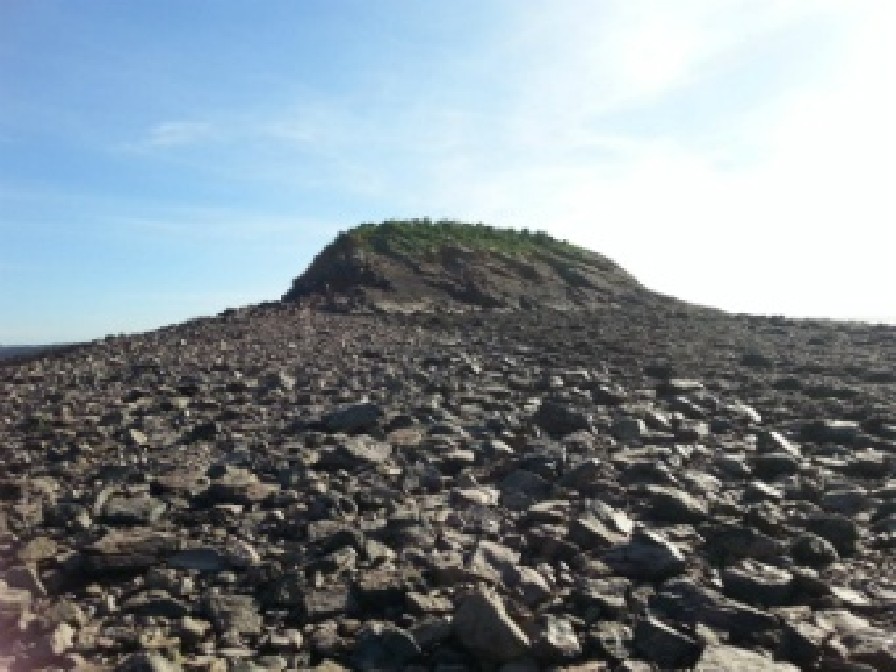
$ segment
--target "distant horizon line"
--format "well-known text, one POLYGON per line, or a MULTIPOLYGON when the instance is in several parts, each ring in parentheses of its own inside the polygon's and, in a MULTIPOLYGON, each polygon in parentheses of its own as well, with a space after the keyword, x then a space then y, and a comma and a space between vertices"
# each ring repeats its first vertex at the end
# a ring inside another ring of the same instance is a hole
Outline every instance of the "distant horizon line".
MULTIPOLYGON (((86 339, 57 339, 40 342, 31 341, 21 342, 0 343, 0 359, 6 358, 5 351, 19 349, 57 348, 76 345, 85 345, 111 337, 126 337, 149 333, 165 328, 177 326, 195 319, 213 318, 226 311, 279 302, 279 300, 269 300, 237 306, 224 307, 213 314, 203 314, 187 317, 182 320, 158 325, 150 328, 124 332, 112 332, 86 339)), ((711 306, 702 307, 718 310, 732 316, 746 316, 770 319, 777 318, 798 321, 822 321, 836 323, 864 324, 870 326, 879 326, 896 327, 896 315, 881 317, 835 317, 813 316, 793 316, 780 313, 758 313, 728 310, 711 306)))

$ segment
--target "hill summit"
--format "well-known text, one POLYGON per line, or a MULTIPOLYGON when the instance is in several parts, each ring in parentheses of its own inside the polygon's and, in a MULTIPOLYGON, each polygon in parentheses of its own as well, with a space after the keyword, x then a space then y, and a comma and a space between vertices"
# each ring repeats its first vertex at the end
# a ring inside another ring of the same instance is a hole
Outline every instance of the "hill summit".
POLYGON ((433 221, 428 219, 388 220, 380 224, 364 224, 339 234, 314 260, 283 297, 284 302, 310 300, 333 308, 396 311, 416 311, 436 308, 463 311, 486 308, 512 310, 594 308, 620 302, 641 301, 648 293, 636 279, 603 255, 554 238, 541 231, 503 229, 448 220, 433 221))

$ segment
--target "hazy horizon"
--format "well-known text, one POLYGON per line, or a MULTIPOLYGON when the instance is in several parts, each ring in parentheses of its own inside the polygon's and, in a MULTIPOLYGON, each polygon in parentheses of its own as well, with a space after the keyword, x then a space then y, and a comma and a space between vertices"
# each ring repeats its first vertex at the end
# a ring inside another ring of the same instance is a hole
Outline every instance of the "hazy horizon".
POLYGON ((228 0, 213 3, 32 0, 0 4, 0 344, 7 346, 73 342, 141 331, 280 297, 317 252, 342 229, 392 217, 445 217, 506 227, 540 229, 608 256, 653 290, 732 312, 896 323, 896 187, 896 2, 817 0, 556 1, 500 0, 418 3, 406 0, 250 4, 228 0))

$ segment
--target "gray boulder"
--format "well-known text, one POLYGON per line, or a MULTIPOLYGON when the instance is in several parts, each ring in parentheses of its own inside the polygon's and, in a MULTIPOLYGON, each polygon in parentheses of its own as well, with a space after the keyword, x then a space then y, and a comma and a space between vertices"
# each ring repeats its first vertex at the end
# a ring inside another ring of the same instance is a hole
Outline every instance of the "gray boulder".
POLYGON ((453 631, 459 642, 474 655, 486 660, 505 662, 518 658, 525 654, 530 648, 530 639, 520 626, 508 615, 501 597, 495 592, 485 589, 481 589, 462 599, 454 614, 453 631))
POLYGON ((612 549, 602 557, 603 561, 623 576, 636 579, 649 581, 660 580, 681 574, 686 568, 685 557, 681 550, 659 534, 641 529, 637 529, 629 541, 612 549))

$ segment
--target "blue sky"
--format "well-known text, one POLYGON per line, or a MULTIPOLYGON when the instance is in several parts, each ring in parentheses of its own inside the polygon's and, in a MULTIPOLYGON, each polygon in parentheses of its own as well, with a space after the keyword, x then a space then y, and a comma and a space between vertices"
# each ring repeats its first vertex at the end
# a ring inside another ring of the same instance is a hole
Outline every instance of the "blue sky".
POLYGON ((334 233, 364 221, 407 216, 448 217, 543 230, 605 253, 658 291, 735 311, 896 321, 896 2, 865 0, 623 0, 333 1, 131 0, 0 0, 0 345, 78 340, 147 329, 279 296, 334 233))

